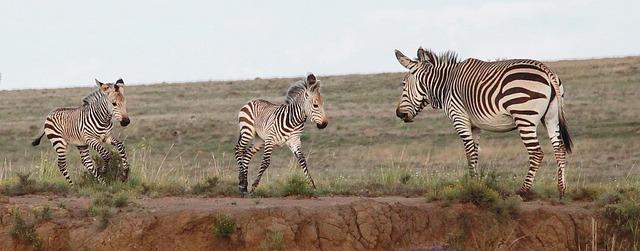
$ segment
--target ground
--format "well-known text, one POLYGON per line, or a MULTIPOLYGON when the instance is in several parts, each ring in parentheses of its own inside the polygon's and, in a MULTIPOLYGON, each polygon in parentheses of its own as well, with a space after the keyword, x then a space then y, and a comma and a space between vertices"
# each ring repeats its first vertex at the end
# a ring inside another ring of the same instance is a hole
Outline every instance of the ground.
MULTIPOLYGON (((1 225, 0 234, 0 249, 32 249, 32 244, 12 240, 7 233, 11 229, 9 209, 19 208, 27 213, 33 205, 49 205, 52 209, 53 218, 39 224, 35 231, 42 237, 40 248, 47 250, 79 250, 87 248, 93 250, 235 250, 239 248, 250 250, 426 250, 447 248, 456 249, 461 247, 480 250, 535 250, 544 249, 551 250, 588 248, 594 240, 592 236, 594 221, 600 231, 604 232, 603 222, 597 214, 593 203, 554 204, 540 201, 524 203, 519 216, 503 218, 481 210, 471 204, 426 203, 423 198, 385 197, 378 198, 326 197, 305 199, 287 198, 244 199, 238 198, 184 198, 180 197, 144 198, 135 201, 135 205, 120 210, 107 227, 102 229, 97 226, 95 218, 86 214, 86 209, 92 201, 86 198, 67 198, 52 196, 25 196, 6 199, 0 206, 1 225), (226 237, 213 237, 214 220, 222 215, 228 216, 235 224, 232 233, 226 237)), ((599 246, 611 242, 601 237, 599 246)))

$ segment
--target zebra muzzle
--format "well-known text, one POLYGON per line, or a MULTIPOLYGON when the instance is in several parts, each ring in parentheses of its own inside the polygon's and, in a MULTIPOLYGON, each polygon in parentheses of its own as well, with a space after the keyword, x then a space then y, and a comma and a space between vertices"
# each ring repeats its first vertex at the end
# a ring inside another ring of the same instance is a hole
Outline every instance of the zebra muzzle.
POLYGON ((123 118, 120 122, 121 126, 125 127, 130 123, 130 119, 128 118, 123 118))
POLYGON ((320 124, 316 124, 318 129, 323 129, 327 127, 328 123, 328 122, 325 121, 320 124))
POLYGON ((396 114, 398 118, 402 119, 405 123, 413 122, 413 118, 408 114, 410 113, 403 112, 399 110, 396 110, 396 114))

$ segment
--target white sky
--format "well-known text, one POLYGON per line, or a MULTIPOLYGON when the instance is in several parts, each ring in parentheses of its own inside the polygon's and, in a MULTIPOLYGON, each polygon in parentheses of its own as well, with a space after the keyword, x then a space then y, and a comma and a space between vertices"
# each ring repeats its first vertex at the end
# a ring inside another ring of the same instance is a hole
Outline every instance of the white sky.
POLYGON ((111 83, 121 76, 128 83, 146 83, 233 79, 249 79, 257 77, 301 76, 310 71, 321 75, 402 71, 392 51, 397 48, 412 56, 420 45, 437 51, 454 50, 463 58, 472 57, 483 59, 510 58, 532 58, 545 60, 633 55, 640 55, 640 14, 640 1, 373 1, 230 1, 89 1, 57 1, 1 0, 0 5, 0 89, 44 88, 74 86, 92 86, 94 77, 111 83))

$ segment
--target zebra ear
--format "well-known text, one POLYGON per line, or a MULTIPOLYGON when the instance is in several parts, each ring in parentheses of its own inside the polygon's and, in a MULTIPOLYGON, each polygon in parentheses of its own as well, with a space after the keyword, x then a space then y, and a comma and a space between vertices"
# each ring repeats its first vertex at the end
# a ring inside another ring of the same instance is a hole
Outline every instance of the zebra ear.
POLYGON ((317 79, 315 75, 313 73, 309 72, 310 73, 307 73, 306 81, 308 85, 308 86, 312 86, 316 83, 317 79))
POLYGON ((124 87, 124 80, 123 82, 122 78, 119 78, 115 83, 114 85, 115 91, 120 91, 118 90, 122 87, 124 87))
POLYGON ((421 47, 420 46, 417 52, 417 57, 419 61, 427 61, 427 58, 426 51, 421 47))
POLYGON ((417 57, 420 62, 428 62, 434 65, 435 65, 435 59, 432 53, 428 51, 427 51, 421 47, 420 46, 417 52, 417 57))
POLYGON ((105 84, 96 79, 94 79, 97 86, 100 87, 103 85, 105 84))
POLYGON ((418 62, 414 61, 407 57, 402 53, 398 50, 396 48, 395 53, 396 57, 398 61, 401 65, 407 69, 410 69, 417 65, 418 62))

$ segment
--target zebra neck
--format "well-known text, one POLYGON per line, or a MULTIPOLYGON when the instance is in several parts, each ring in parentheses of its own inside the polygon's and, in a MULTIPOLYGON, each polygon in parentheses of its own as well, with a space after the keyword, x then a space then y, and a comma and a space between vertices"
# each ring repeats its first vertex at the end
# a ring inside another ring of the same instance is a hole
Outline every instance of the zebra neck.
POLYGON ((304 123, 306 121, 307 117, 304 107, 305 101, 303 100, 297 100, 295 101, 285 105, 286 107, 287 112, 288 116, 287 116, 292 125, 297 126, 304 123))
POLYGON ((94 120, 100 125, 105 126, 105 127, 110 124, 113 116, 112 110, 113 110, 112 106, 109 103, 107 99, 98 99, 91 103, 86 104, 85 107, 86 116, 90 116, 94 120))
POLYGON ((424 92, 428 97, 430 101, 432 108, 437 109, 441 109, 449 94, 449 90, 450 88, 448 79, 451 74, 453 66, 438 70, 432 73, 433 77, 430 81, 426 81, 427 75, 424 76, 425 79, 421 82, 426 83, 422 88, 425 88, 424 92))

